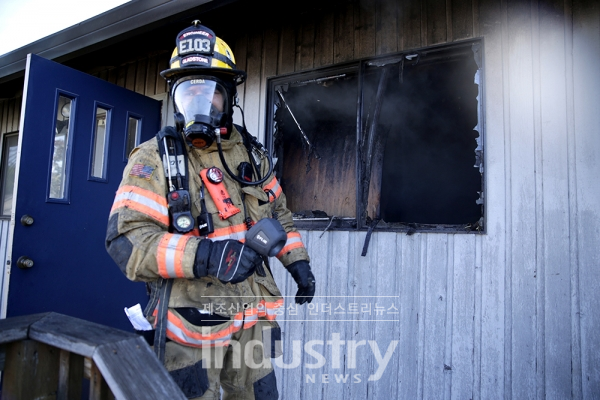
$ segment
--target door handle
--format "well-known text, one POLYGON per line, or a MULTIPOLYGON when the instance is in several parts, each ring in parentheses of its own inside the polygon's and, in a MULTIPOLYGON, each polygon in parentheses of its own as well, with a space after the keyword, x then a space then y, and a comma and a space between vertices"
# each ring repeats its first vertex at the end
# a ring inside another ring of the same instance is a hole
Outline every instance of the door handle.
POLYGON ((28 257, 24 256, 21 256, 17 261, 17 266, 22 269, 28 269, 32 267, 33 267, 34 263, 33 260, 28 257))
POLYGON ((34 218, 29 215, 26 214, 21 217, 20 221, 23 226, 31 226, 34 222, 34 218))

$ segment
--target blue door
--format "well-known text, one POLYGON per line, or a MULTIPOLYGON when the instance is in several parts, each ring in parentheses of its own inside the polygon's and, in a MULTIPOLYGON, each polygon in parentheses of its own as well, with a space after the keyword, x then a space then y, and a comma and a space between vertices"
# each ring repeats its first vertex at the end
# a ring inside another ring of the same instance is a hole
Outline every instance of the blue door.
POLYGON ((129 152, 135 145, 153 137, 160 128, 160 102, 40 57, 31 54, 28 59, 22 116, 20 156, 16 194, 15 221, 7 311, 7 317, 52 311, 127 330, 132 329, 122 309, 140 302, 144 307, 146 298, 145 284, 129 282, 105 251, 104 240, 108 216, 129 152))

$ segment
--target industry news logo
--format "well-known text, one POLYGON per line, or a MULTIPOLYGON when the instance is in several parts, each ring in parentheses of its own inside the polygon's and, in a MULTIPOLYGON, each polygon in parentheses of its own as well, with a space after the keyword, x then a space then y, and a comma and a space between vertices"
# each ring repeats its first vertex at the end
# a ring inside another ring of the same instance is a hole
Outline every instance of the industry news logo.
MULTIPOLYGON (((233 350, 233 354, 248 355, 237 361, 238 365, 244 363, 251 368, 273 368, 281 370, 298 369, 298 377, 305 384, 355 384, 378 381, 383 377, 390 362, 393 358, 400 340, 395 340, 393 332, 399 332, 399 296, 315 296, 311 303, 302 305, 295 304, 295 296, 284 296, 284 304, 274 310, 281 330, 281 336, 272 334, 272 329, 263 328, 261 341, 257 340, 251 341, 244 346, 233 350), (263 350, 264 357, 260 363, 250 355, 255 354, 256 345, 263 350)), ((222 313, 218 306, 209 312, 222 313)), ((232 341, 230 345, 240 347, 239 343, 232 341)))

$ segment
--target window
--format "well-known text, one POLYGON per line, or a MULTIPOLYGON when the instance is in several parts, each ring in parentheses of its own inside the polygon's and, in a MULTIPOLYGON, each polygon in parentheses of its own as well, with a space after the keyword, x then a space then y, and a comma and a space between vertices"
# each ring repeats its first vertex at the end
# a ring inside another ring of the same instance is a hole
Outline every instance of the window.
POLYGON ((74 100, 59 94, 58 99, 55 121, 54 142, 50 175, 49 195, 49 199, 67 200, 67 189, 69 169, 70 152, 72 119, 71 116, 74 109, 74 100))
POLYGON ((108 140, 110 121, 110 109, 106 107, 97 106, 94 127, 94 131, 92 151, 91 170, 91 177, 100 180, 105 180, 106 176, 106 162, 108 146, 108 140))
POLYGON ((12 207, 12 202, 14 190, 15 177, 16 161, 17 157, 18 135, 16 134, 4 135, 2 154, 2 183, 1 187, 2 205, 2 212, 1 216, 10 218, 12 207))
POLYGON ((481 43, 479 40, 418 50, 310 73, 276 78, 269 81, 270 120, 268 136, 276 160, 276 173, 286 194, 298 226, 304 228, 362 229, 377 225, 377 229, 416 231, 451 231, 480 232, 483 228, 483 168, 481 82, 481 43))
POLYGON ((130 114, 128 116, 128 128, 126 140, 126 144, 125 149, 126 149, 125 156, 125 160, 127 160, 132 150, 139 144, 141 127, 141 118, 130 114))

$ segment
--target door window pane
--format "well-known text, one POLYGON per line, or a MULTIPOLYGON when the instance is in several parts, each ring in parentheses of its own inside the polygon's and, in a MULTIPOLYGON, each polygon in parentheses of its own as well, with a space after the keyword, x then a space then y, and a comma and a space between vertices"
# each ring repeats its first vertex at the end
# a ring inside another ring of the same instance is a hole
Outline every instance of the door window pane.
POLYGON ((92 177, 101 178, 105 177, 104 168, 106 157, 106 139, 108 136, 107 125, 109 110, 97 106, 96 112, 94 138, 94 143, 92 157, 92 171, 91 173, 92 177))
POLYGON ((50 188, 49 198, 56 199, 64 199, 65 195, 67 176, 67 165, 69 149, 69 144, 71 113, 73 100, 63 96, 59 96, 58 109, 56 115, 56 125, 52 160, 50 188))
POLYGON ((128 158, 131 152, 138 144, 139 137, 138 133, 140 128, 140 119, 135 117, 129 116, 128 121, 128 127, 126 148, 126 152, 125 157, 128 158))
POLYGON ((18 135, 14 135, 6 136, 4 141, 2 157, 2 216, 10 216, 12 208, 12 200, 13 196, 16 161, 17 155, 18 135))

